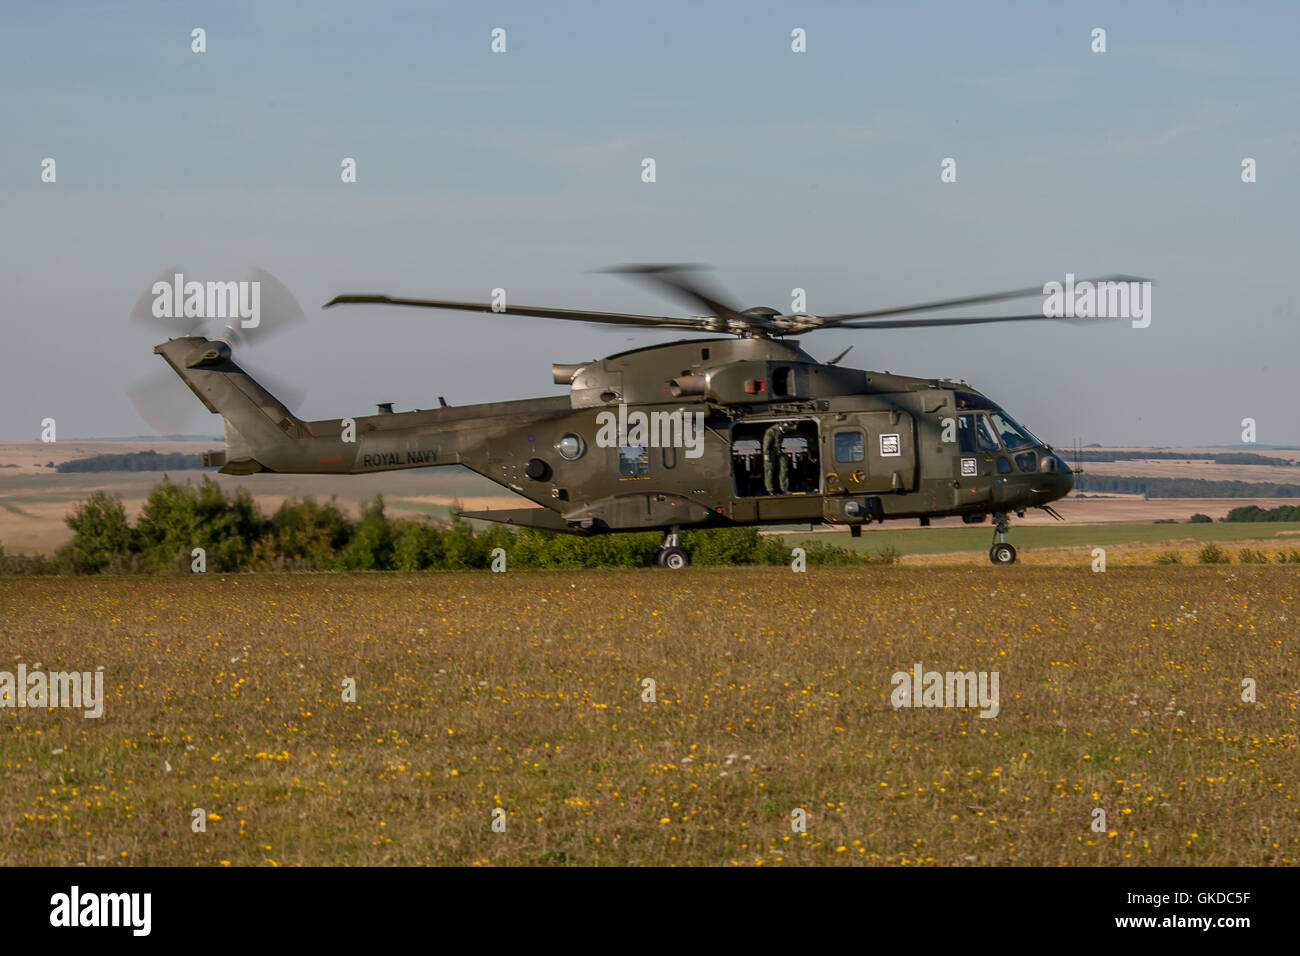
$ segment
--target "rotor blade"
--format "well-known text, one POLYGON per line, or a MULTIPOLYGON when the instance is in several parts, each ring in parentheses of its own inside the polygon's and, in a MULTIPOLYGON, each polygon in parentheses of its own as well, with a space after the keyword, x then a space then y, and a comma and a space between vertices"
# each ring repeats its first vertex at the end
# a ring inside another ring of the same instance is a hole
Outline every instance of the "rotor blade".
POLYGON ((700 281, 687 279, 684 273, 704 270, 705 266, 686 264, 630 264, 597 270, 606 273, 630 276, 646 285, 666 291, 681 301, 701 306, 710 314, 747 326, 762 324, 733 305, 724 301, 721 293, 700 281))
POLYGON ((242 357, 236 357, 236 364, 250 377, 256 381, 292 412, 296 412, 306 396, 306 389, 292 383, 283 377, 263 370, 260 366, 253 366, 242 357))
POLYGON ((839 329, 886 329, 951 326, 1020 321, 1061 321, 1081 324, 1090 323, 1116 321, 1110 318, 1086 318, 1046 316, 1040 313, 1009 316, 952 317, 922 318, 864 322, 846 322, 820 327, 839 329))
POLYGON ((304 321, 306 316, 296 299, 284 284, 264 270, 255 268, 250 271, 250 281, 258 283, 258 323, 254 326, 245 328, 243 319, 231 318, 222 336, 233 345, 249 346, 283 332, 304 321))
POLYGON ((170 368, 146 375, 126 387, 126 393, 139 414, 162 436, 173 439, 185 433, 186 427, 196 421, 198 411, 202 408, 188 388, 170 368))
MULTIPOLYGON (((822 317, 826 323, 837 323, 847 320, 869 318, 945 309, 960 306, 994 302, 1034 295, 1044 295, 1041 285, 1020 289, 937 301, 923 304, 862 312, 838 314, 822 317)), ((1125 275, 1113 275, 1084 279, 1075 279, 1076 286, 1083 282, 1141 282, 1152 281, 1140 277, 1125 275)))
POLYGON ((725 323, 717 323, 709 317, 670 317, 513 305, 495 307, 491 304, 459 301, 400 298, 376 294, 346 294, 337 296, 325 304, 325 308, 342 304, 387 304, 453 310, 560 319, 652 328, 671 328, 707 331, 725 327, 725 323))
POLYGON ((180 266, 174 266, 165 270, 145 288, 133 306, 129 314, 130 323, 149 327, 170 337, 181 337, 197 333, 202 325, 203 319, 185 318, 182 313, 182 303, 173 303, 173 311, 177 313, 177 317, 161 317, 154 314, 154 304, 158 296, 153 290, 160 282, 170 289, 174 288, 175 276, 184 272, 180 266))

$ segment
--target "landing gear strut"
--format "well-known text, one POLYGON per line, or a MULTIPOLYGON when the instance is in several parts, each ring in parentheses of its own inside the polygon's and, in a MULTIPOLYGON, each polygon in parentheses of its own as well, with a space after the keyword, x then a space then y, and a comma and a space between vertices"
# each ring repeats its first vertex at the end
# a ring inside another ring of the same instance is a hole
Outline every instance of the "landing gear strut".
POLYGON ((1016 559, 1016 549, 1006 541, 1006 535, 1010 526, 1009 515, 1005 512, 993 514, 994 528, 994 541, 989 553, 990 561, 995 564, 1006 565, 1014 563, 1016 559))
POLYGON ((673 570, 679 570, 689 565, 689 558, 687 552, 679 545, 679 529, 675 527, 666 533, 665 538, 655 558, 655 565, 673 570))

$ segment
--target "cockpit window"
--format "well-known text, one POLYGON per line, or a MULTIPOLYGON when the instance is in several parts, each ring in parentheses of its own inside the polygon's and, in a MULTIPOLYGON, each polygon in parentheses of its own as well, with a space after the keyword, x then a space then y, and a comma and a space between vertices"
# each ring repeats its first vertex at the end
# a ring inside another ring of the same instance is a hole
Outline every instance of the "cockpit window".
POLYGON ((969 392, 959 390, 954 392, 955 405, 959 411, 965 411, 979 409, 986 409, 990 410, 997 407, 984 396, 969 392))
POLYGON ((958 417, 958 434, 961 451, 967 453, 995 451, 999 448, 996 437, 986 417, 981 414, 966 414, 958 417))
POLYGON ((991 419, 996 430, 1006 448, 1013 451, 1017 449, 1037 444, 1037 440, 1025 429, 1004 413, 995 411, 991 413, 991 419))

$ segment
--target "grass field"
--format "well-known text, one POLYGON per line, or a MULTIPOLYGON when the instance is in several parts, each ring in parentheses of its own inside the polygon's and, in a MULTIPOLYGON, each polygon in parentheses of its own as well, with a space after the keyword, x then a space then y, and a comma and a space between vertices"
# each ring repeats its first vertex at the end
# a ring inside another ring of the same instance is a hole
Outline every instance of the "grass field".
POLYGON ((1299 859, 1300 567, 1235 565, 1120 569, 1029 568, 709 569, 564 572, 0 579, 0 670, 104 669, 108 701, 100 720, 66 710, 0 709, 0 861, 9 864, 654 864, 665 865, 900 864, 1295 864, 1299 859), (920 662, 925 669, 997 671, 1001 712, 891 707, 891 676, 920 662), (191 832, 192 809, 208 812, 207 832, 191 832), (807 811, 807 833, 792 832, 792 812, 807 811), (356 679, 357 701, 342 701, 343 679, 356 679), (1256 682, 1257 703, 1242 702, 1244 679, 1256 682), (1090 830, 1096 808, 1106 811, 1105 832, 1090 830), (642 701, 645 678, 655 681, 657 701, 642 701), (506 831, 491 827, 499 806, 506 831))
MULTIPOLYGON (((1028 556, 1035 549, 1078 549, 1084 557, 1091 548, 1124 545, 1158 546, 1180 541, 1201 544, 1212 542, 1234 544, 1248 542, 1300 549, 1300 522, 1179 524, 1175 525, 1146 523, 1102 525, 1015 526, 1014 521, 1008 539, 1028 556)), ((987 552, 992 542, 992 524, 986 521, 983 525, 942 528, 901 528, 890 524, 866 531, 856 540, 846 532, 830 532, 810 536, 807 531, 786 533, 792 544, 802 537, 862 550, 878 551, 890 546, 903 555, 954 554, 964 552, 987 552)))

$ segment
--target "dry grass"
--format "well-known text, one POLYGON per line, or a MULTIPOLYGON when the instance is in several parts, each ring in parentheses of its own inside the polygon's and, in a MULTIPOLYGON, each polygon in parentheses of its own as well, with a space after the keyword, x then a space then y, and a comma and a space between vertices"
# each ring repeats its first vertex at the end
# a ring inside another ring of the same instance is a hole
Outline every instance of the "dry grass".
POLYGON ((65 711, 0 710, 0 861, 10 864, 824 864, 1294 864, 1300 857, 1297 630, 1299 567, 1216 567, 936 569, 611 571, 0 580, 0 668, 105 669, 109 700, 100 721, 65 711), (890 707, 891 674, 918 662, 933 670, 998 670, 1002 713, 890 707), (191 808, 211 813, 207 833, 190 832, 191 808), (357 679, 359 701, 341 702, 342 678, 357 679), (1107 810, 1108 833, 1089 830, 1094 807, 1107 810), (807 835, 791 832, 793 809, 808 811, 807 835), (641 702, 642 678, 657 681, 657 703, 641 702), (1241 702, 1241 681, 1257 681, 1258 703, 1241 702), (506 832, 492 832, 492 810, 506 810, 506 832))
MULTIPOLYGON (((1201 563, 1199 555, 1209 542, 1203 538, 1173 536, 1179 533, 1213 526, 1197 525, 1170 529, 1168 539, 1160 540, 1159 525, 1152 541, 1103 545, 1106 570, 1168 564, 1195 565, 1201 563)), ((1271 538, 1214 541, 1227 557, 1225 564, 1289 564, 1294 567, 1296 576, 1300 576, 1300 540, 1292 536, 1293 532, 1281 531, 1271 538), (1242 562, 1242 551, 1250 551, 1253 560, 1242 562)), ((1090 570, 1097 557, 1092 546, 1075 545, 1068 547, 1033 547, 1018 551, 1017 562, 1032 567, 1068 567, 1090 570)), ((921 567, 982 566, 988 563, 987 553, 980 551, 904 555, 899 559, 902 564, 921 567)), ((1268 528, 1267 523, 1233 526, 1251 529, 1268 528)))

